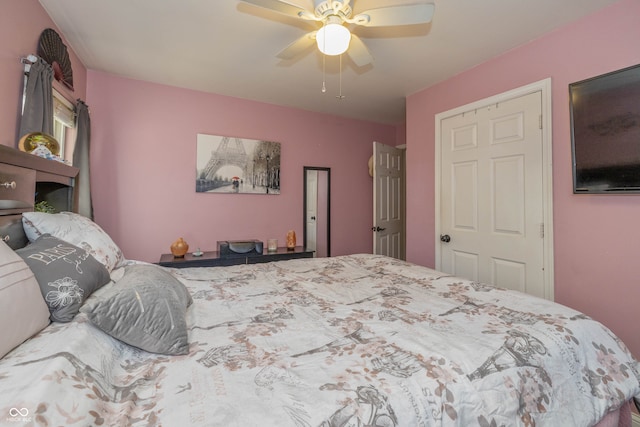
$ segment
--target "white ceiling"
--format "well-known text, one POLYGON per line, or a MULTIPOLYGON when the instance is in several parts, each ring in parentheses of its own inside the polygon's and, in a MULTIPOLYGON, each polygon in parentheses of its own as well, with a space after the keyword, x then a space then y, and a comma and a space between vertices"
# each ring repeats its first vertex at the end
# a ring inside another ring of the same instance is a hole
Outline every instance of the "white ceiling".
MULTIPOLYGON (((433 0, 435 11, 432 23, 405 27, 368 28, 358 27, 353 30, 366 44, 374 58, 373 64, 359 68, 344 55, 341 77, 343 100, 336 99, 340 89, 339 57, 326 57, 326 94, 321 92, 323 77, 323 57, 314 46, 294 60, 282 61, 274 55, 306 32, 317 29, 317 25, 234 0, 39 0, 59 28, 67 45, 73 49, 87 68, 147 81, 314 111, 390 124, 403 123, 405 115, 405 97, 441 81, 611 4, 618 0, 433 0)), ((354 13, 372 8, 419 2, 423 0, 353 0, 354 13)), ((290 3, 312 10, 313 0, 286 0, 290 3)))

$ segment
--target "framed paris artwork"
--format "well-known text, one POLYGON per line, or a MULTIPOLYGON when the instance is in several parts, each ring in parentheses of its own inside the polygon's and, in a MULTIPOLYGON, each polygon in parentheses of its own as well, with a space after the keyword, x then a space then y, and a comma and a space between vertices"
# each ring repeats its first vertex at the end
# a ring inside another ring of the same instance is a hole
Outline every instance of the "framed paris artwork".
POLYGON ((237 137, 197 134, 196 192, 201 193, 263 194, 276 195, 280 193, 280 170, 281 144, 277 142, 247 139, 237 137))

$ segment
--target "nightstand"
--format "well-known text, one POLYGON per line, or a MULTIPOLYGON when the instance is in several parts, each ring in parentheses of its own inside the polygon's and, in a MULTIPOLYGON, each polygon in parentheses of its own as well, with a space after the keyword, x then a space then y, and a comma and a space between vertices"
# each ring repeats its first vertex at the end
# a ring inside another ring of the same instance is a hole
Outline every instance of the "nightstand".
POLYGON ((276 251, 270 252, 265 249, 262 254, 245 255, 241 254, 221 258, 218 251, 205 252, 200 256, 196 257, 191 253, 187 253, 183 258, 177 258, 170 254, 163 254, 158 264, 162 266, 176 268, 199 267, 211 267, 261 263, 302 258, 313 258, 314 251, 305 248, 301 246, 297 246, 294 250, 289 250, 285 247, 279 247, 276 251))

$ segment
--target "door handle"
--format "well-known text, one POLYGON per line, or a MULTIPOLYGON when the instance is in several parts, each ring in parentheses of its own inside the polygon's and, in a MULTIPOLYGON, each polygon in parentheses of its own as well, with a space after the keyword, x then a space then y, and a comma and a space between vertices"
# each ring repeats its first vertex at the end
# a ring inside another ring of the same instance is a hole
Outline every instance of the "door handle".
POLYGON ((310 219, 312 220, 316 220, 316 217, 315 216, 311 216, 310 219))
POLYGON ((386 228, 382 228, 378 226, 374 226, 376 227, 372 227, 372 231, 376 231, 377 232, 381 231, 386 230, 386 228))
POLYGON ((444 235, 440 235, 440 240, 445 243, 451 242, 450 241, 451 239, 449 235, 445 234, 444 235))

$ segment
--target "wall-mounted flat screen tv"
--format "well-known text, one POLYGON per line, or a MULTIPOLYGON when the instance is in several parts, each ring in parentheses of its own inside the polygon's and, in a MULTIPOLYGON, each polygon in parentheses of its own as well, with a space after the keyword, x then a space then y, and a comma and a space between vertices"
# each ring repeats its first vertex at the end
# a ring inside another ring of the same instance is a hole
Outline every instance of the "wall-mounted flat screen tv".
POLYGON ((569 84, 573 169, 573 185, 574 193, 596 193, 605 194, 640 193, 640 64, 634 66, 574 83, 569 84))

